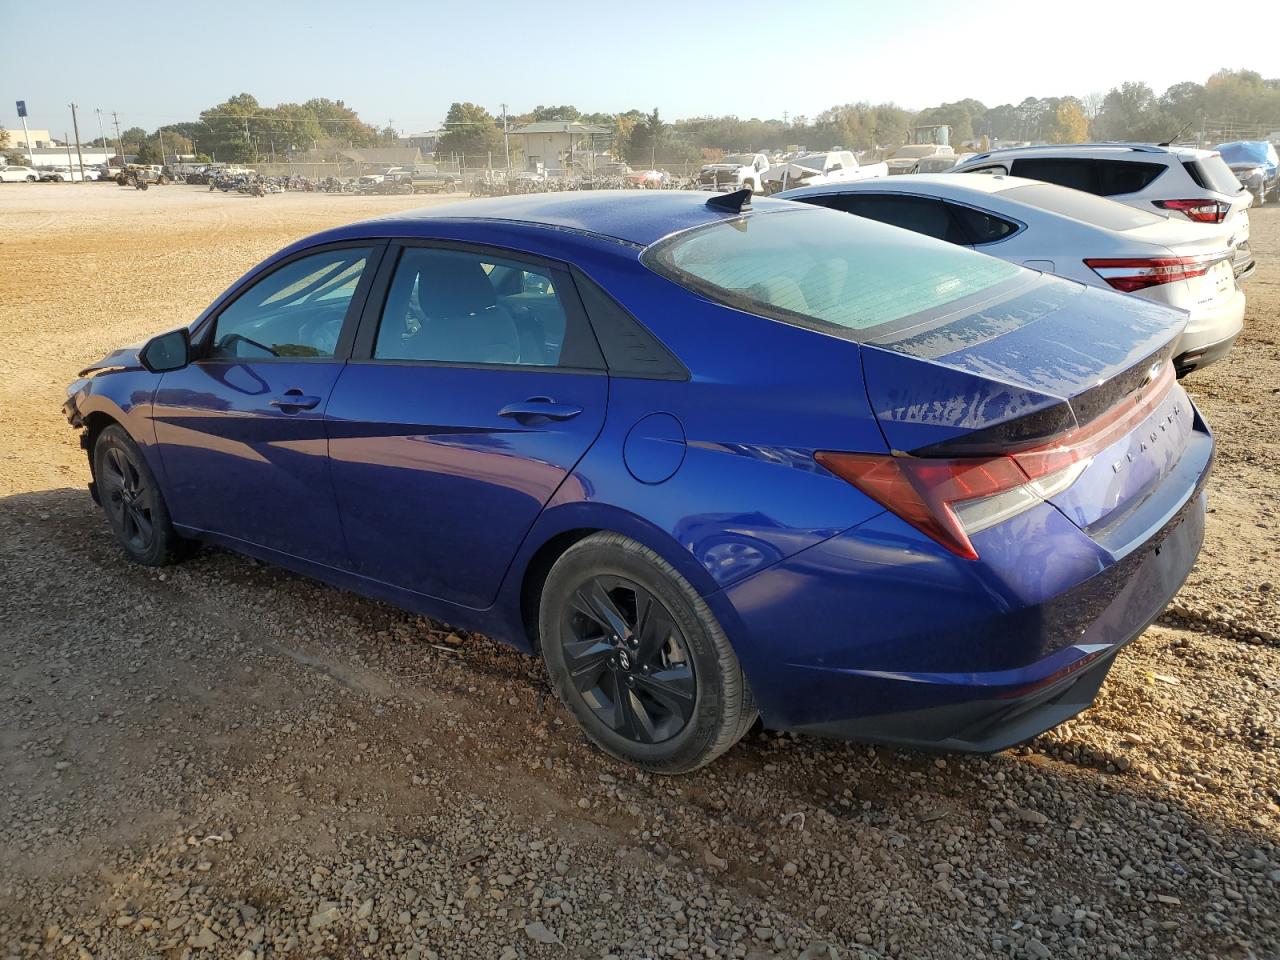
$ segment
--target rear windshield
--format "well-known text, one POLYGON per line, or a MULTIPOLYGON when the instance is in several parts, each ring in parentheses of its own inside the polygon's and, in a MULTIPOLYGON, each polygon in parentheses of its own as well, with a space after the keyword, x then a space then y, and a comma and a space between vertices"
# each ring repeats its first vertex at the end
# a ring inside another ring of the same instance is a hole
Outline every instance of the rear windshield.
POLYGON ((1194 181, 1200 186, 1206 189, 1233 196, 1241 192, 1244 188, 1221 155, 1215 154, 1209 157, 1184 162, 1184 166, 1194 181))
POLYGON ((649 268, 712 300, 740 310, 862 340, 879 327, 970 298, 1030 273, 1013 264, 873 221, 819 208, 800 209, 757 214, 689 230, 651 246, 641 257, 649 268))
POLYGON ((1123 231, 1162 222, 1166 218, 1122 203, 1081 191, 1049 184, 1036 184, 1009 189, 1002 194, 1005 198, 1057 214, 1112 230, 1123 231))

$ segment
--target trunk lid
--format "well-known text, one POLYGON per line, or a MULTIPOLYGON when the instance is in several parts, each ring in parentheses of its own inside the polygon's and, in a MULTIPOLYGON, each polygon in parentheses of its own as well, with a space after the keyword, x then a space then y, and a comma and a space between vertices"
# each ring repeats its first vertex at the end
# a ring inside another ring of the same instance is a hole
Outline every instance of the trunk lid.
POLYGON ((1148 301, 1089 288, 1046 276, 1002 299, 871 340, 863 345, 864 378, 870 402, 890 448, 917 457, 978 458, 1057 447, 1088 435, 1094 442, 1075 482, 1048 499, 1082 529, 1095 533, 1142 500, 1179 459, 1187 444, 1193 418, 1189 401, 1173 380, 1170 359, 1186 314, 1148 301))

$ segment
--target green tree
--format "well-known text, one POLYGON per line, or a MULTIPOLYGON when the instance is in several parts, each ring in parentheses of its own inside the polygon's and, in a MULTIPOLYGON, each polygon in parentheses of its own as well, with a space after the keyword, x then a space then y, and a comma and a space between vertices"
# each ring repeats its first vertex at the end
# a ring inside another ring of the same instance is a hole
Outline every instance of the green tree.
POLYGON ((1105 97, 1095 123, 1095 130, 1101 138, 1109 140, 1155 141, 1164 139, 1176 133, 1176 127, 1172 130, 1173 121, 1163 111, 1151 88, 1147 84, 1139 82, 1125 82, 1120 87, 1111 89, 1105 97))
POLYGON ((581 120, 582 115, 576 107, 571 105, 546 106, 538 105, 528 115, 528 122, 532 122, 554 120, 577 121, 581 120))
POLYGON ((664 149, 669 133, 668 125, 661 120, 658 109, 654 108, 651 113, 636 120, 627 143, 626 159, 633 165, 651 166, 657 163, 659 157, 667 159, 664 149))
POLYGON ((149 141, 144 141, 138 147, 136 154, 136 162, 140 164, 158 164, 162 162, 162 159, 158 145, 149 141))
POLYGON ((457 154, 470 157, 502 156, 503 140, 501 129, 491 114, 484 108, 469 102, 454 102, 450 108, 443 125, 446 132, 440 139, 437 150, 438 155, 457 154))

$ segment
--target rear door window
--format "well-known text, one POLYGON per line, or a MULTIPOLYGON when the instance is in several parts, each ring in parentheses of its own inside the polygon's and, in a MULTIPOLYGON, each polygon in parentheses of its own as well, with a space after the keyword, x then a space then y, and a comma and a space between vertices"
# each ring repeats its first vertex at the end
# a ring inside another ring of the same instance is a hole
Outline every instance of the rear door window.
POLYGON ((584 368, 597 365, 579 323, 571 323, 561 288, 571 281, 557 269, 472 251, 427 247, 412 247, 404 249, 387 292, 373 350, 374 359, 396 361, 426 361, 442 363, 584 368))
POLYGON ((885 223, 951 243, 964 244, 971 242, 965 232, 950 214, 947 205, 936 199, 906 195, 878 194, 841 194, 832 198, 826 206, 885 223))
POLYGON ((1011 173, 1015 176, 1039 180, 1093 193, 1098 193, 1094 161, 1086 159, 1062 158, 1020 158, 1013 161, 1011 173))
POLYGON ((1127 160, 1071 158, 1034 157, 1015 159, 1012 168, 1013 175, 1043 181, 1103 196, 1117 196, 1136 192, 1145 188, 1167 169, 1163 164, 1127 160))

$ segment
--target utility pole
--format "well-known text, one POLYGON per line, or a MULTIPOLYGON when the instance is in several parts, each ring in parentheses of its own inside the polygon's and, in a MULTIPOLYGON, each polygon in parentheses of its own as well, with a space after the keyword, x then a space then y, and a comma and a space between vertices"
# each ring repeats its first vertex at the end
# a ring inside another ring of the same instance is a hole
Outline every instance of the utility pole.
POLYGON ((100 108, 95 108, 100 130, 100 143, 105 156, 108 150, 108 143, 104 131, 102 119, 102 112, 100 108))
POLYGON ((158 127, 157 134, 158 134, 161 156, 161 167, 165 167, 165 146, 164 144, 162 127, 158 127))
POLYGON ((123 170, 124 162, 124 156, 122 146, 119 121, 117 113, 113 110, 112 114, 116 135, 117 154, 121 162, 121 167, 123 170))
POLYGON ((73 125, 77 155, 81 177, 81 182, 84 183, 84 166, 78 130, 77 105, 71 102, 70 107, 72 115, 73 125))
POLYGON ((501 103, 503 124, 504 146, 507 173, 510 174, 511 166, 509 143, 507 104, 501 103))

